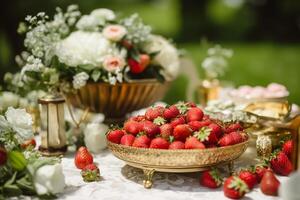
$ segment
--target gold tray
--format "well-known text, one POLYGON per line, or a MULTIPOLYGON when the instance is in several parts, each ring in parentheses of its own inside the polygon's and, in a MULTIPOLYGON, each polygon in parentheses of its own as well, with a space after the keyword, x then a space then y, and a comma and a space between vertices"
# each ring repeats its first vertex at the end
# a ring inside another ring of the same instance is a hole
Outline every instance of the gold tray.
POLYGON ((230 172, 232 169, 234 160, 241 156, 248 146, 249 138, 247 141, 235 145, 223 147, 206 149, 198 150, 200 149, 182 150, 169 150, 157 149, 139 148, 121 145, 113 143, 108 141, 108 148, 110 149, 114 156, 124 161, 129 165, 133 167, 139 168, 144 170, 145 177, 144 182, 144 188, 152 188, 152 178, 155 171, 162 172, 184 173, 202 171, 210 167, 222 164, 228 164, 230 172))

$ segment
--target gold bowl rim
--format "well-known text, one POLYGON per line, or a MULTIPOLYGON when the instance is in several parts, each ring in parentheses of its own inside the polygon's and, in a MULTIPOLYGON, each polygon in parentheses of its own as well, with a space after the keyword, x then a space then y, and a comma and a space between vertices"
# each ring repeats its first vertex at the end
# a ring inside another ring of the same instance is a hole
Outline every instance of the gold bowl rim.
POLYGON ((114 143, 107 140, 108 146, 108 147, 111 151, 110 146, 117 146, 126 149, 137 150, 144 151, 161 152, 168 152, 172 153, 181 152, 186 153, 190 152, 194 153, 199 152, 208 152, 219 151, 223 149, 227 149, 248 144, 250 140, 250 139, 247 133, 247 140, 243 142, 237 144, 226 146, 213 148, 197 149, 163 149, 147 148, 143 148, 128 146, 114 143))

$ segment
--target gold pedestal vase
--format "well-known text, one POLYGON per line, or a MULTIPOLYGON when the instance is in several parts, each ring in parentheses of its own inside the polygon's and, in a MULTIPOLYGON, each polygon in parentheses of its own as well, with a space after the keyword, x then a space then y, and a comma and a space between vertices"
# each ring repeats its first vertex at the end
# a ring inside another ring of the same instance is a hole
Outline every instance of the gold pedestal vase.
POLYGON ((49 94, 44 97, 39 99, 38 101, 40 105, 41 125, 40 135, 41 137, 41 144, 39 148, 43 155, 48 156, 58 156, 63 154, 67 151, 66 138, 65 129, 64 108, 64 104, 65 100, 62 95, 58 94, 49 94))
POLYGON ((219 98, 220 88, 221 90, 221 88, 219 80, 215 79, 209 80, 211 79, 206 79, 204 80, 203 80, 199 88, 198 94, 199 96, 199 100, 202 106, 206 106, 209 101, 211 100, 215 100, 219 98))

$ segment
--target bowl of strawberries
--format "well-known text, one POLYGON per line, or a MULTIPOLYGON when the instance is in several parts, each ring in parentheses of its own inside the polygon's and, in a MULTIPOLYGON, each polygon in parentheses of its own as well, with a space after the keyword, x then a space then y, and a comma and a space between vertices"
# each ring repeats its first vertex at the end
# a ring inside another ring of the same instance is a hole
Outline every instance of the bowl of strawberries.
POLYGON ((145 174, 144 186, 149 189, 152 185, 151 179, 155 171, 180 173, 202 171, 209 167, 227 163, 230 164, 242 154, 246 149, 248 145, 248 136, 241 124, 237 123, 224 123, 209 116, 199 107, 192 103, 179 102, 179 103, 165 107, 161 106, 151 107, 147 109, 144 115, 135 116, 128 119, 121 128, 110 130, 107 135, 108 147, 115 156, 124 161, 131 166, 143 169, 145 174))

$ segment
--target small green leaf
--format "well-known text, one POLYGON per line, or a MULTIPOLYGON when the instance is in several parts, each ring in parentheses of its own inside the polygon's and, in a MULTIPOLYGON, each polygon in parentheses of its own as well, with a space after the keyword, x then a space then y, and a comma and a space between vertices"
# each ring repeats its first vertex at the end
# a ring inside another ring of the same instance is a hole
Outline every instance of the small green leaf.
POLYGON ((96 66, 88 64, 84 65, 81 65, 78 67, 84 70, 90 71, 96 68, 96 66))
POLYGON ((99 79, 101 75, 101 72, 99 70, 95 70, 93 71, 91 76, 94 82, 97 82, 99 79))
POLYGON ((21 152, 17 151, 12 151, 8 153, 8 159, 13 168, 18 171, 21 171, 26 167, 27 163, 27 162, 24 156, 21 152))
POLYGON ((3 193, 7 196, 19 196, 23 193, 22 192, 18 186, 14 185, 4 185, 3 189, 3 193))
POLYGON ((140 62, 140 55, 137 49, 133 48, 132 48, 129 54, 131 58, 138 62, 140 62))

